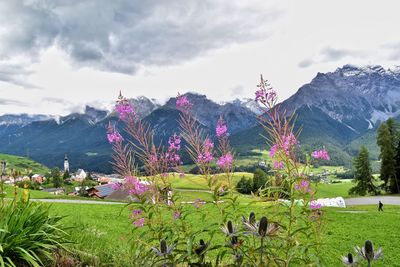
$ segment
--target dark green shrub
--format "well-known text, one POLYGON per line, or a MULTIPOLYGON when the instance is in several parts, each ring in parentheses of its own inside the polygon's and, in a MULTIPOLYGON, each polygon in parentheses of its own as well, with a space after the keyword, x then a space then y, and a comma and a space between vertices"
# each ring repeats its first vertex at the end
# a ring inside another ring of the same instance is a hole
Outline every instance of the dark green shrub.
POLYGON ((58 216, 49 216, 49 207, 39 203, 32 202, 28 203, 18 202, 5 202, 4 205, 0 205, 0 266, 35 266, 33 267, 45 266, 49 262, 53 261, 54 252, 64 248, 64 244, 67 243, 66 234, 60 221, 64 217, 58 216))
POLYGON ((249 177, 249 179, 246 179, 243 175, 242 177, 239 181, 236 186, 236 188, 239 193, 246 194, 250 194, 252 191, 253 182, 252 181, 249 177))
POLYGON ((267 183, 268 179, 267 173, 262 170, 263 169, 257 168, 254 173, 253 178, 253 184, 252 188, 253 192, 255 192, 259 190, 261 188, 265 187, 266 183, 267 183))

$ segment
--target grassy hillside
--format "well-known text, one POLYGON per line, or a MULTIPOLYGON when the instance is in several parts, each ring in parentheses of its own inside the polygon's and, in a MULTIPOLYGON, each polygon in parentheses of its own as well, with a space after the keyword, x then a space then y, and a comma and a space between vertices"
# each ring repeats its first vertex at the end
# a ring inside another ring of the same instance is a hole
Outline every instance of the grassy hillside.
POLYGON ((370 159, 377 160, 379 156, 380 151, 376 141, 377 139, 377 133, 375 129, 369 131, 365 134, 353 140, 346 146, 346 150, 352 155, 357 155, 362 145, 366 146, 369 152, 370 158, 370 159))
POLYGON ((44 174, 50 170, 45 166, 39 163, 25 157, 16 156, 14 155, 4 154, 0 154, 0 160, 5 160, 7 163, 7 170, 14 169, 15 169, 22 172, 23 174, 27 173, 27 169, 31 169, 33 173, 37 173, 44 174))

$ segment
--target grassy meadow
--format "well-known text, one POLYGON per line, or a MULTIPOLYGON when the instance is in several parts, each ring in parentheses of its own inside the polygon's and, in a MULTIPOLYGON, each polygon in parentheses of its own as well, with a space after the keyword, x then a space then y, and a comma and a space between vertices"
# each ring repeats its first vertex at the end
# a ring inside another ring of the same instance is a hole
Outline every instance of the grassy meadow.
MULTIPOLYGON (((384 253, 384 258, 374 263, 374 266, 398 266, 398 252, 400 245, 397 241, 400 237, 400 232, 396 231, 400 217, 400 208, 395 206, 385 206, 385 212, 378 213, 375 206, 362 206, 358 207, 349 207, 345 209, 335 208, 323 208, 325 224, 322 234, 323 246, 322 250, 323 266, 341 266, 340 256, 354 251, 354 245, 362 246, 366 239, 372 240, 377 247, 383 247, 384 253)), ((52 207, 52 213, 66 216, 63 222, 72 227, 69 232, 74 243, 72 247, 86 252, 88 263, 95 264, 95 262, 102 266, 134 266, 129 249, 129 244, 133 227, 128 218, 129 213, 125 205, 95 205, 87 204, 83 205, 54 203, 52 207)), ((212 213, 217 212, 212 204, 207 204, 189 218, 193 228, 200 228, 206 224, 218 223, 217 221, 211 222, 203 222, 200 217, 202 212, 212 213)), ((239 213, 246 214, 253 210, 259 216, 264 215, 268 216, 269 208, 264 202, 254 204, 241 204, 239 213)), ((211 241, 219 244, 224 242, 220 236, 211 241)), ((194 209, 189 203, 187 209, 194 209)))

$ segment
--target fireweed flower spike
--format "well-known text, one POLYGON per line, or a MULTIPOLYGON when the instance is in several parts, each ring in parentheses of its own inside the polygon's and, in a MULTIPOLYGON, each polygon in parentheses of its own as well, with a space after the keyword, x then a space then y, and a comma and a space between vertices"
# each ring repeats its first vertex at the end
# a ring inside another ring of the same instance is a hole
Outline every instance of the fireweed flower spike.
POLYGON ((130 176, 125 178, 125 184, 124 186, 129 189, 129 194, 133 195, 140 196, 144 195, 149 189, 149 186, 135 177, 134 176, 130 176))
POLYGON ((232 165, 233 161, 233 157, 231 153, 229 151, 227 154, 222 156, 217 160, 216 164, 217 164, 219 168, 224 169, 229 169, 232 165))
POLYGON ((302 180, 301 182, 296 184, 295 186, 295 190, 296 190, 304 194, 311 192, 310 185, 308 181, 306 180, 302 180))
POLYGON ((361 248, 357 246, 356 248, 355 246, 355 250, 358 254, 360 256, 364 259, 368 261, 368 266, 371 266, 371 262, 380 258, 383 256, 382 248, 380 248, 376 251, 374 251, 373 245, 371 241, 369 240, 368 239, 365 243, 364 247, 361 248))
POLYGON ((188 100, 187 96, 184 95, 180 95, 178 92, 178 95, 176 99, 176 108, 179 110, 187 112, 192 107, 192 103, 188 100))
POLYGON ((217 123, 216 130, 216 134, 218 138, 220 138, 224 137, 228 135, 228 130, 227 126, 225 122, 222 118, 220 118, 217 123))
POLYGON ((139 218, 139 219, 133 222, 133 224, 137 227, 143 227, 144 225, 144 223, 145 219, 143 218, 139 218))
POLYGON ((107 129, 107 138, 110 144, 122 142, 123 140, 122 136, 120 134, 110 122, 107 129))
POLYGON ((268 82, 269 81, 264 80, 262 74, 261 76, 261 80, 259 85, 256 86, 259 88, 255 93, 255 102, 259 102, 268 107, 272 107, 276 101, 277 99, 277 95, 276 91, 272 88, 268 82))
POLYGON ((118 114, 120 119, 123 120, 127 119, 131 114, 135 116, 136 118, 136 114, 132 106, 127 99, 122 96, 121 91, 115 107, 115 109, 118 114))
POLYGON ((342 256, 342 261, 345 266, 357 266, 358 260, 356 257, 352 257, 354 256, 350 253, 349 252, 347 256, 342 256))
POLYGON ((330 157, 328 152, 324 149, 320 150, 319 150, 312 152, 312 157, 318 160, 330 160, 330 157))
POLYGON ((310 202, 310 206, 311 210, 317 210, 322 208, 322 204, 317 202, 318 201, 313 200, 310 202))

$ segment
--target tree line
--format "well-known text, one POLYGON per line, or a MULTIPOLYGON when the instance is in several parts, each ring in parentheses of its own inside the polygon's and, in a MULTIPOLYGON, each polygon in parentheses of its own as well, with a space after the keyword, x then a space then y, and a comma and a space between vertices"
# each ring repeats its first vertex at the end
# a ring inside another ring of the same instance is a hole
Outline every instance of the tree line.
POLYGON ((375 185, 370 162, 368 149, 364 146, 362 146, 358 155, 354 160, 354 165, 355 171, 354 178, 356 185, 350 189, 350 194, 364 195, 367 193, 374 194, 378 194, 381 189, 389 193, 394 194, 400 193, 400 132, 398 123, 392 118, 391 118, 384 122, 380 125, 377 131, 377 144, 380 149, 379 159, 380 161, 380 173, 379 177, 381 184, 377 186, 375 185))

